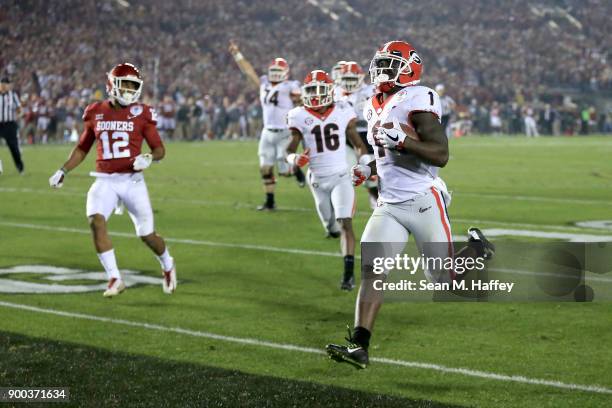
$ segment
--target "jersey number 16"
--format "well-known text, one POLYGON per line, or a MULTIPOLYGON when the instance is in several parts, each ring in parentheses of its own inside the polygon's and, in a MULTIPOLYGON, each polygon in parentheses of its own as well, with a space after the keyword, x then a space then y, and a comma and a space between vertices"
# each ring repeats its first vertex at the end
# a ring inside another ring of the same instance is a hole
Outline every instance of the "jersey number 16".
POLYGON ((320 153, 324 151, 324 144, 328 151, 334 151, 338 149, 340 145, 340 141, 338 133, 339 128, 337 124, 333 123, 329 123, 323 127, 323 132, 320 127, 322 126, 318 125, 311 130, 312 133, 315 137, 317 152, 320 153))

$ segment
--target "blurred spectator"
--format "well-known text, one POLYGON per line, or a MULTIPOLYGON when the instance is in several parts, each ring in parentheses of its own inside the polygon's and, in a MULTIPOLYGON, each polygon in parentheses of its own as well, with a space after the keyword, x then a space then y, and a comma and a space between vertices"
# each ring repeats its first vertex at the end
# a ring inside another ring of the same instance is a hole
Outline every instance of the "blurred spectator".
POLYGON ((525 133, 527 137, 539 137, 539 133, 537 127, 536 121, 534 116, 535 114, 534 110, 530 106, 526 106, 523 110, 523 114, 524 122, 525 133))
MULTIPOLYGON (((442 0, 424 5, 417 2, 351 0, 351 5, 362 17, 348 11, 341 1, 324 2, 340 19, 334 23, 315 2, 292 0, 281 2, 163 0, 130 0, 126 3, 108 0, 6 0, 0 14, 2 37, 0 68, 14 79, 16 91, 42 98, 31 106, 21 134, 31 136, 34 122, 37 141, 59 140, 80 116, 68 113, 68 97, 82 110, 90 101, 104 98, 105 72, 118 62, 130 61, 142 68, 145 98, 157 106, 157 95, 168 95, 171 101, 188 107, 188 130, 179 132, 181 138, 240 137, 257 134, 262 125, 256 95, 227 52, 227 40, 233 37, 261 75, 270 58, 280 55, 289 61, 293 78, 300 79, 314 67, 328 68, 340 59, 356 60, 366 68, 376 48, 390 39, 400 38, 414 43, 425 63, 424 85, 445 84, 445 93, 457 103, 457 112, 449 117, 467 131, 523 133, 522 109, 526 103, 532 107, 537 125, 551 134, 602 131, 608 116, 599 104, 583 126, 581 114, 560 100, 567 94, 579 95, 576 100, 592 102, 592 94, 609 95, 612 90, 609 38, 609 17, 612 13, 612 1, 589 0, 489 2, 482 0, 442 0), (554 119, 541 114, 548 102, 554 119), (98 26, 104 21, 104 31, 90 29, 98 26), (301 35, 278 35, 297 32, 301 35)), ((170 138, 175 127, 165 122, 160 108, 160 125, 170 138)), ((177 108, 167 112, 166 118, 177 121, 177 108)))

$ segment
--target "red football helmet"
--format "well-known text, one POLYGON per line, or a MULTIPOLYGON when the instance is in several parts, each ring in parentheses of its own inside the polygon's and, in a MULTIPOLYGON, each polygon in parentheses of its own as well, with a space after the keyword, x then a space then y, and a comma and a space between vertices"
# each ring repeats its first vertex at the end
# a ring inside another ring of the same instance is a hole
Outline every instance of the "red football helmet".
POLYGON ((336 63, 332 68, 331 73, 331 78, 333 82, 337 85, 339 85, 339 77, 343 67, 347 64, 347 61, 341 60, 336 63))
POLYGON ((333 82, 330 78, 329 75, 322 70, 313 70, 306 76, 301 90, 303 105, 309 108, 318 108, 331 105, 333 102, 333 82))
POLYGON ((390 41, 383 45, 376 53, 371 62, 369 69, 372 83, 376 85, 381 92, 390 92, 395 86, 402 87, 417 85, 420 81, 422 70, 422 61, 415 49, 411 44, 403 41, 390 41))
POLYGON ((364 77, 364 73, 358 63, 354 61, 348 61, 342 68, 339 75, 339 84, 346 92, 351 93, 358 89, 363 82, 364 77))
POLYGON ((140 75, 140 71, 132 63, 122 63, 115 66, 107 75, 107 82, 106 86, 109 97, 118 103, 124 106, 137 102, 140 96, 143 82, 140 75), (127 81, 135 84, 136 88, 124 86, 127 81))
POLYGON ((287 62, 284 58, 275 58, 270 64, 268 68, 268 78, 270 82, 274 83, 281 82, 288 79, 289 71, 289 66, 287 62))

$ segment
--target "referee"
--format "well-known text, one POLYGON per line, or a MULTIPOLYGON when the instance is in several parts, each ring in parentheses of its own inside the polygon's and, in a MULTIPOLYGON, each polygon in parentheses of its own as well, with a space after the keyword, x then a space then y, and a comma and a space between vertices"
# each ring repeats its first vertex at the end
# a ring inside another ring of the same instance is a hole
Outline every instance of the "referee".
POLYGON ((18 128, 17 121, 20 110, 20 103, 17 94, 11 90, 11 85, 8 77, 4 77, 0 79, 0 138, 4 138, 9 148, 17 169, 21 175, 24 170, 24 165, 21 158, 21 154, 18 141, 18 128))

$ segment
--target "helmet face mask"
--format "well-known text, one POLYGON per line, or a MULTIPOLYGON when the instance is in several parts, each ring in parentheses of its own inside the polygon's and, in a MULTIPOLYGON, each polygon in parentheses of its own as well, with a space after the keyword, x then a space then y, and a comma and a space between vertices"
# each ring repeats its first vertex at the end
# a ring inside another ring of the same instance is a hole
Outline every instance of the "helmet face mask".
POLYGON ((379 53, 374 58, 371 63, 369 71, 370 71, 371 83, 378 85, 389 82, 396 83, 400 75, 405 74, 409 75, 412 72, 408 61, 400 56, 384 53, 379 53))
POLYGON ((288 70, 279 66, 271 66, 268 70, 268 77, 271 83, 272 82, 281 82, 287 79, 288 75, 288 70))
POLYGON ((315 109, 331 105, 333 101, 333 91, 332 84, 324 82, 314 81, 305 84, 302 86, 301 93, 303 105, 309 108, 315 109))
POLYGON ((108 74, 107 87, 107 92, 110 98, 121 105, 126 106, 135 103, 139 100, 141 94, 143 81, 137 68, 134 65, 127 63, 116 65, 108 74))
POLYGON ((286 60, 282 58, 275 58, 271 63, 268 68, 268 80, 273 83, 278 83, 287 80, 289 75, 289 66, 286 60))
POLYGON ((369 70, 372 83, 376 85, 380 92, 390 92, 394 89, 413 85, 417 85, 420 81, 422 70, 422 61, 413 46, 406 42, 402 41, 390 41, 382 46, 376 53, 370 64, 369 70))
POLYGON ((353 61, 350 61, 345 63, 342 67, 338 79, 338 85, 345 91, 349 94, 354 92, 361 87, 364 79, 364 75, 363 71, 357 62, 353 61))
POLYGON ((132 78, 124 78, 113 78, 114 83, 111 95, 117 102, 124 106, 137 102, 140 96, 142 87, 142 81, 138 79, 132 78), (125 86, 129 84, 134 84, 131 86, 125 86))
POLYGON ((347 63, 347 62, 343 60, 338 62, 332 67, 331 74, 331 78, 333 82, 337 85, 340 85, 340 79, 341 73, 344 67, 347 63))

